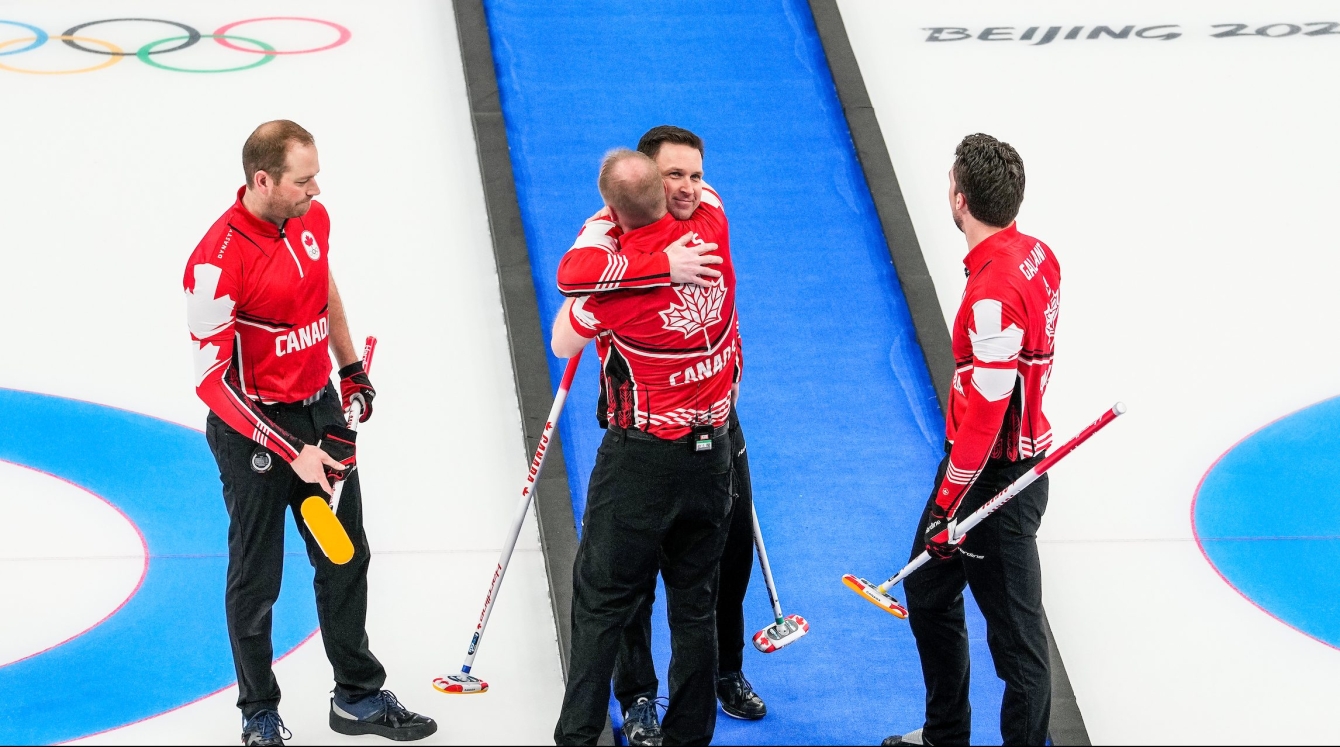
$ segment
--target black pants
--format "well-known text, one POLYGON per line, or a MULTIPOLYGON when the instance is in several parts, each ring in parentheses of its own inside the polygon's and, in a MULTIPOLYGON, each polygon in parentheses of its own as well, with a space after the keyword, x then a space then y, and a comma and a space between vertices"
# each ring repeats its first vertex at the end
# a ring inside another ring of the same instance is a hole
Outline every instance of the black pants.
MULTIPOLYGON (((960 550, 947 560, 933 560, 904 581, 910 622, 920 657, 927 694, 924 736, 933 745, 969 745, 971 724, 969 696, 969 648, 962 591, 969 586, 987 622, 987 640, 997 674, 1005 683, 1000 726, 1004 745, 1043 745, 1047 739, 1051 705, 1050 666, 1042 604, 1042 578, 1035 537, 1049 498, 1046 474, 969 533, 960 550)), ((964 518, 1041 460, 1037 457, 1017 463, 990 461, 965 498, 958 515, 964 518)), ((930 502, 936 497, 933 490, 913 541, 912 558, 924 550, 922 531, 928 522, 930 502)), ((944 478, 948 456, 939 467, 936 488, 944 478)))
MULTIPOLYGON (((743 661, 745 627, 743 605, 753 565, 752 491, 745 442, 736 412, 732 410, 730 420, 734 500, 725 547, 721 558, 716 615, 719 673, 741 672, 743 661)), ((654 589, 638 612, 634 622, 625 628, 614 675, 614 695, 625 711, 641 697, 655 699, 659 684, 651 649, 651 619, 654 589)))
MULTIPOLYGON (((225 505, 230 518, 228 537, 229 558, 225 599, 227 623, 239 688, 238 705, 246 719, 262 710, 277 708, 282 694, 272 670, 272 608, 280 593, 284 556, 285 510, 291 510, 315 571, 314 585, 319 623, 327 656, 333 667, 337 694, 350 701, 378 692, 385 680, 385 669, 371 653, 365 627, 370 550, 363 530, 359 476, 356 470, 344 487, 337 515, 355 546, 354 558, 345 565, 334 565, 324 555, 301 519, 300 504, 310 495, 324 495, 320 487, 302 482, 285 462, 240 434, 212 413, 207 418, 207 439, 219 467, 225 505), (253 466, 253 454, 268 453, 270 469, 260 473, 253 466)), ((329 384, 321 400, 309 406, 281 405, 262 408, 280 426, 305 442, 316 444, 325 426, 344 422, 338 393, 329 384)))
POLYGON ((554 735, 557 744, 595 744, 606 722, 613 670, 623 632, 652 594, 659 569, 666 588, 673 655, 669 673, 670 702, 663 721, 665 744, 708 744, 714 732, 716 716, 716 579, 732 502, 730 482, 731 444, 728 433, 715 439, 711 451, 694 453, 688 444, 634 440, 612 432, 605 435, 591 477, 582 534, 573 571, 572 640, 565 697, 554 735))

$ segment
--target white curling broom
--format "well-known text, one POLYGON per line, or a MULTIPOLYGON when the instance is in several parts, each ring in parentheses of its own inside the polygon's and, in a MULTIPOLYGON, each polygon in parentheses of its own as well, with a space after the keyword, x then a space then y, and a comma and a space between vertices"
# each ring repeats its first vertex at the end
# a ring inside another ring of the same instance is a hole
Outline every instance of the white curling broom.
POLYGON ((796 641, 808 633, 810 625, 803 617, 795 614, 784 616, 779 600, 767 556, 756 511, 751 504, 754 543, 776 621, 753 635, 753 644, 761 653, 772 653, 796 641))
POLYGON ((436 690, 449 694, 475 694, 488 692, 488 684, 471 674, 472 666, 526 516, 528 512, 535 487, 544 463, 550 441, 564 405, 581 356, 579 351, 568 362, 550 412, 522 485, 520 500, 497 566, 475 631, 471 639, 460 673, 434 679, 433 685, 436 690))
MULTIPOLYGON (((968 532, 1005 504, 1077 447, 1126 411, 1126 406, 1119 401, 1098 419, 1000 492, 988 502, 960 523, 952 519, 948 527, 950 543, 955 544, 968 532)), ((907 617, 907 609, 888 593, 890 589, 931 560, 929 552, 924 551, 894 576, 877 586, 866 579, 847 574, 842 577, 843 583, 864 598, 885 611, 901 619, 907 617)))

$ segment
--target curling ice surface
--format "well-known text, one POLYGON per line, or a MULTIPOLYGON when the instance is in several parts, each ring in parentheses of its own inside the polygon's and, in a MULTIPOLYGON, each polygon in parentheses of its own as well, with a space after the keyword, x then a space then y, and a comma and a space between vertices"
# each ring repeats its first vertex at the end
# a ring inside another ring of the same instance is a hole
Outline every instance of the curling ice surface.
MULTIPOLYGON (((456 669, 511 516, 514 483, 526 472, 526 457, 497 279, 489 228, 451 6, 422 0, 373 5, 352 0, 292 0, 284 15, 326 19, 351 29, 351 43, 317 54, 285 56, 247 72, 192 77, 125 60, 112 69, 83 75, 32 76, 0 71, 33 109, 7 126, 7 140, 39 146, 58 138, 79 148, 18 148, 6 153, 6 167, 32 175, 31 184, 0 183, 0 201, 28 219, 0 225, 0 245, 44 245, 49 251, 6 254, 7 270, 31 280, 0 293, 0 319, 24 319, 40 308, 41 323, 7 325, 3 386, 94 401, 201 429, 206 412, 195 396, 180 282, 186 256, 238 187, 237 150, 251 128, 272 117, 291 117, 315 134, 322 154, 321 198, 337 223, 329 258, 358 341, 371 331, 382 337, 372 377, 380 396, 375 416, 360 428, 359 457, 366 525, 372 548, 367 626, 373 649, 408 706, 453 725, 451 738, 464 742, 538 743, 550 735, 564 687, 543 559, 533 519, 527 521, 490 627, 491 645, 478 658, 490 675, 491 697, 461 704, 427 689, 433 678, 456 669), (363 136, 372 126, 393 119, 419 155, 402 163, 368 157, 363 136), (198 178, 146 201, 108 199, 109 195, 155 193, 155 177, 136 165, 165 159, 185 164, 198 178), (426 488, 413 468, 443 453, 462 466, 426 488), (383 178, 419 184, 411 194, 395 194, 374 186, 383 178), (91 158, 100 164, 72 186, 64 176, 91 158), (452 320, 455 347, 436 345, 444 318, 452 320), (120 117, 85 117, 86 111, 121 111, 120 117), (91 326, 127 334, 79 335, 91 326), (283 105, 258 91, 285 91, 283 105), (473 423, 470 429, 441 429, 457 420, 473 423), (445 277, 453 278, 452 294, 438 293, 445 277), (458 350, 470 350, 470 365, 460 365, 458 350)), ((117 542, 87 546, 107 575, 80 569, 95 564, 62 540, 49 545, 62 556, 0 557, 0 578, 21 565, 34 583, 12 581, 11 596, 45 604, 0 653, 7 660, 43 650, 97 622, 133 591, 145 561, 133 528, 101 503, 49 480, 40 497, 70 494, 66 529, 95 524, 117 542), (48 605, 47 587, 67 592, 48 605)), ((236 691, 207 683, 170 694, 183 708, 92 738, 98 743, 215 743, 237 735, 236 691)), ((276 665, 286 725, 302 740, 328 739, 330 672, 319 634, 276 665)), ((267 2, 236 0, 220 14, 203 5, 127 0, 116 5, 117 16, 168 19, 211 31, 224 22, 276 15, 267 2)), ((12 0, 3 16, 58 33, 75 23, 105 18, 34 0, 12 0)), ((322 24, 275 20, 238 28, 280 49, 301 49, 322 41, 289 34, 335 34, 322 24)), ((103 23, 90 34, 132 47, 140 33, 170 35, 161 22, 103 23)), ((211 576, 222 594, 223 558, 151 558, 145 587, 174 569, 220 564, 211 576)), ((54 40, 38 51, 53 57, 12 63, 12 67, 60 66, 82 54, 54 40)), ((69 719, 121 709, 122 694, 111 689, 92 698, 69 719)), ((230 52, 201 43, 179 54, 153 55, 165 63, 193 68, 192 53, 230 52)), ((224 515, 216 473, 203 475, 213 517, 224 515)), ((205 605, 208 627, 222 631, 222 608, 205 605)), ((173 599, 167 613, 179 616, 196 600, 191 596, 173 599)), ((11 721, 49 721, 51 713, 34 709, 11 721)), ((170 649, 118 654, 172 660, 170 649)), ((151 454, 162 446, 147 440, 132 447, 151 454)), ((212 462, 200 435, 199 458, 212 462)))

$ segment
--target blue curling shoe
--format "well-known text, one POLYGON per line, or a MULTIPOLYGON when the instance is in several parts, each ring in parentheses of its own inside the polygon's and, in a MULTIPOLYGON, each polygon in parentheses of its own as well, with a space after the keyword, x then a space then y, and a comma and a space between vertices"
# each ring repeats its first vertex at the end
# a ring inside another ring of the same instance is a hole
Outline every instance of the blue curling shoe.
POLYGON ((285 739, 292 739, 292 734, 284 726, 279 714, 274 710, 262 710, 245 720, 241 740, 244 747, 269 747, 273 746, 282 747, 285 739))

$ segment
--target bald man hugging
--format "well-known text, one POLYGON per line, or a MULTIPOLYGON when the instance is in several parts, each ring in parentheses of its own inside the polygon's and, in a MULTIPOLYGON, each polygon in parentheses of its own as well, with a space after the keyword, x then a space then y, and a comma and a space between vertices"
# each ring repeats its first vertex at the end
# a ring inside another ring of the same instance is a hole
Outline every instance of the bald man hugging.
POLYGON ((731 448, 727 425, 739 357, 735 309, 735 281, 724 211, 705 200, 689 220, 677 220, 668 212, 661 176, 654 161, 639 152, 621 149, 606 155, 597 182, 611 219, 587 223, 582 237, 628 254, 658 252, 683 237, 721 258, 716 281, 568 299, 555 320, 552 345, 557 356, 569 359, 595 338, 608 400, 608 427, 590 479, 582 535, 573 572, 572 641, 566 692, 554 739, 559 744, 595 744, 605 723, 614 666, 622 634, 654 587, 658 569, 665 584, 673 655, 669 675, 669 703, 662 726, 666 744, 708 744, 713 736, 716 717, 716 573, 727 535, 731 503, 731 448))

